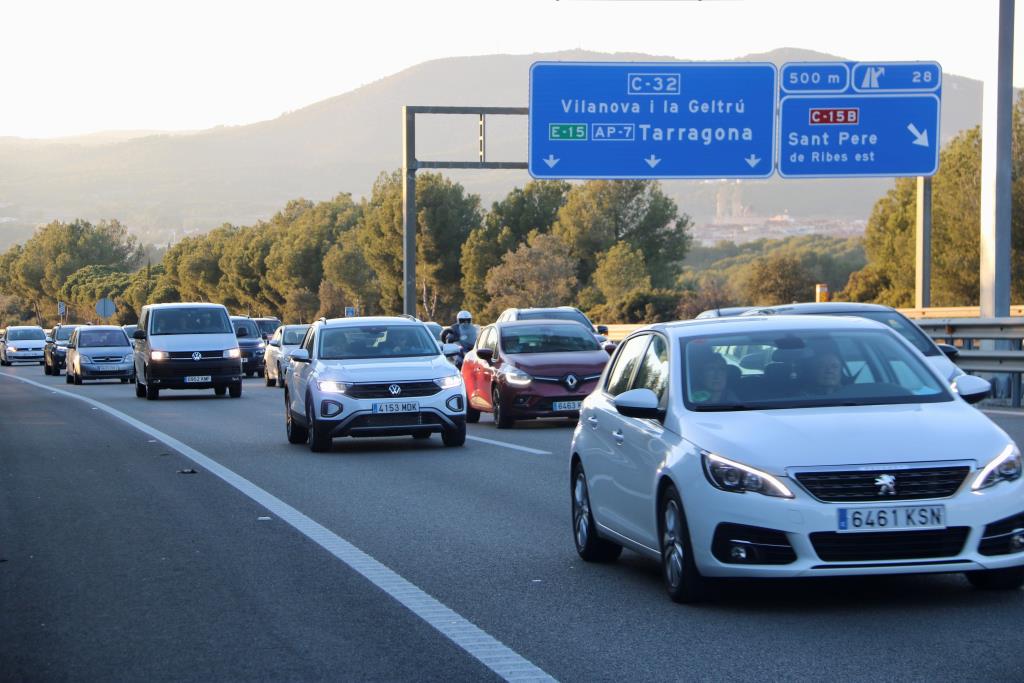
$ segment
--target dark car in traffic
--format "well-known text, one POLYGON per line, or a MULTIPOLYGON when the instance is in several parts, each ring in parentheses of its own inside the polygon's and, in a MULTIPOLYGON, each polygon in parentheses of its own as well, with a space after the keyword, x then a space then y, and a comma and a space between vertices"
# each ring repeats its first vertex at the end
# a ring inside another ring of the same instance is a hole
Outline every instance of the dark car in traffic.
MULTIPOLYGON (((263 374, 265 365, 264 359, 266 344, 261 331, 255 320, 246 316, 231 316, 231 324, 236 334, 238 346, 241 354, 242 370, 246 377, 250 377, 263 374)), ((274 330, 270 330, 272 335, 274 330)))
POLYGON ((478 422, 481 412, 492 412, 498 429, 512 428, 516 420, 543 417, 561 417, 577 419, 582 401, 595 387, 609 358, 608 353, 597 340, 592 331, 574 321, 558 320, 527 320, 494 323, 482 330, 473 349, 467 355, 461 368, 468 399, 467 422, 478 422))
POLYGON ((608 329, 605 325, 594 325, 588 317, 579 309, 571 306, 558 306, 558 307, 514 308, 504 309, 495 322, 503 322, 525 320, 569 320, 578 322, 591 330, 600 343, 607 341, 608 329))
POLYGON ((68 343, 74 331, 80 325, 72 324, 59 324, 53 328, 44 348, 44 374, 49 375, 60 375, 61 370, 66 366, 66 356, 68 343))
POLYGON ((264 341, 268 341, 275 332, 283 323, 276 317, 258 317, 256 318, 252 318, 259 330, 260 334, 264 341))

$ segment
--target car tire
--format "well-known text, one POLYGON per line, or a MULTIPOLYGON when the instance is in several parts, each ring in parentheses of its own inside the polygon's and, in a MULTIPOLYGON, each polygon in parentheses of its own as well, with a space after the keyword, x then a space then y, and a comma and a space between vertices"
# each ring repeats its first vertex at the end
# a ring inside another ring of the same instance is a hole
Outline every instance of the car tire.
POLYGON ((460 421, 454 428, 448 429, 444 429, 442 433, 442 438, 443 444, 447 447, 460 447, 464 445, 466 440, 466 426, 464 422, 460 421))
POLYGON ((70 371, 65 374, 65 378, 66 384, 73 384, 73 377, 70 371))
POLYGON ((246 371, 245 373, 245 377, 247 378, 251 378, 254 376, 254 372, 252 371, 246 371))
POLYGON ((215 396, 225 396, 227 393, 227 386, 223 385, 219 385, 214 387, 215 396))
POLYGON ((75 373, 73 377, 73 383, 76 385, 82 385, 83 380, 79 373, 75 373))
POLYGON ((1024 566, 1020 566, 1001 569, 966 572, 965 576, 974 588, 984 590, 1018 590, 1024 583, 1024 566))
POLYGON ((125 377, 123 377, 119 379, 122 384, 126 384, 129 382, 129 378, 125 377))
POLYGON ((290 408, 289 397, 287 390, 285 390, 286 433, 288 442, 292 444, 303 444, 307 442, 309 434, 307 428, 296 423, 293 418, 290 408))
POLYGON ((230 398, 240 398, 242 394, 242 381, 240 380, 229 385, 228 390, 230 398))
POLYGON ((478 410, 467 406, 466 413, 466 422, 468 423, 475 424, 479 422, 482 413, 478 410))
POLYGON ((44 362, 44 374, 48 376, 52 374, 51 368, 49 364, 44 362))
POLYGON ((269 366, 264 368, 264 373, 265 383, 267 387, 275 387, 277 383, 275 379, 270 376, 269 370, 269 366))
POLYGON ((147 400, 153 401, 158 400, 159 396, 159 389, 151 384, 145 384, 145 395, 147 400))
POLYGON ((515 425, 515 419, 507 415, 507 410, 501 406, 500 393, 495 387, 492 391, 492 401, 494 421, 498 429, 512 429, 515 425))
POLYGON ((39 365, 45 365, 45 361, 41 361, 40 360, 39 365))
POLYGON ((306 419, 308 427, 309 437, 309 447, 312 452, 318 453, 327 452, 331 450, 333 440, 325 426, 317 420, 313 408, 311 401, 307 399, 306 406, 306 419))
POLYGON ((135 394, 137 398, 146 398, 146 390, 145 386, 140 383, 136 374, 135 381, 135 394))
POLYGON ((573 536, 575 547, 582 560, 589 562, 610 562, 615 560, 622 554, 622 546, 602 538, 598 536, 589 501, 589 490, 582 465, 578 462, 572 467, 571 487, 570 491, 571 501, 573 536))
POLYGON ((658 518, 659 542, 661 553, 662 574, 668 594, 672 600, 678 603, 693 603, 707 598, 708 580, 701 575, 695 563, 684 510, 678 492, 672 484, 665 489, 659 501, 658 518))
POLYGON ((278 388, 284 388, 285 384, 281 368, 278 363, 277 369, 276 384, 278 388))

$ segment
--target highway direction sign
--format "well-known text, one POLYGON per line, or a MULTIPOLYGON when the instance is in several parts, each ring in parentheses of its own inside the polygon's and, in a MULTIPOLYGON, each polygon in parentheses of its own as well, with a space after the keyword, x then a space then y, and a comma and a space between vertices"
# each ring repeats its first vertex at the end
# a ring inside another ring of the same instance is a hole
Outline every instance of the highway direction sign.
POLYGON ((110 318, 116 311, 116 307, 113 301, 109 297, 100 298, 95 306, 96 314, 102 318, 110 318))
POLYGON ((773 174, 777 68, 770 63, 599 63, 537 62, 531 66, 529 116, 529 173, 536 178, 763 178, 773 174))
POLYGON ((799 62, 783 64, 780 74, 781 96, 779 122, 779 173, 784 177, 821 177, 930 176, 938 169, 941 86, 941 67, 935 62, 874 63, 836 62, 799 62))

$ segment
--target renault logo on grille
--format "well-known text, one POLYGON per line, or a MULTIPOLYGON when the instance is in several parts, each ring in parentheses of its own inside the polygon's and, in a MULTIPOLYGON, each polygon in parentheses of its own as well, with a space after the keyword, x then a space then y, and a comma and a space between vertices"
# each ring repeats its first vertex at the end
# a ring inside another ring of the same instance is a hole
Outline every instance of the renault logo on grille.
POLYGON ((397 396, 401 394, 402 390, 401 386, 397 384, 391 384, 388 388, 388 392, 393 396, 397 396))
POLYGON ((564 381, 566 387, 570 390, 575 390, 579 383, 578 377, 574 374, 570 373, 565 376, 564 381))
POLYGON ((201 360, 202 356, 201 352, 195 351, 197 352, 193 352, 191 356, 194 361, 198 361, 201 360))
POLYGON ((896 480, 894 476, 889 474, 882 474, 875 479, 874 484, 879 487, 878 490, 878 495, 896 495, 896 480))

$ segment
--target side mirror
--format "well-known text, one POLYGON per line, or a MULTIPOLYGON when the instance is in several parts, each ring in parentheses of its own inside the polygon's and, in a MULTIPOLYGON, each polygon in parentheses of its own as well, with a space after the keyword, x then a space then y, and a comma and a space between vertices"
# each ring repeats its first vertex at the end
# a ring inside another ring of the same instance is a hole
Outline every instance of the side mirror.
POLYGON ((652 419, 662 419, 662 414, 658 398, 654 392, 646 388, 640 388, 627 391, 615 397, 613 403, 620 414, 629 417, 652 419))
POLYGON ((492 349, 486 348, 480 348, 476 349, 476 353, 477 357, 489 363, 493 362, 494 358, 493 359, 494 352, 492 349))
POLYGON ((607 337, 609 330, 607 325, 598 325, 596 328, 597 334, 607 337))
POLYGON ((296 362, 309 362, 310 359, 308 351, 305 349, 295 349, 289 356, 289 360, 296 362))
POLYGON ((236 337, 238 338, 247 337, 248 333, 246 329, 244 328, 238 328, 236 331, 236 337))
POLYGON ((447 357, 458 355, 462 350, 461 345, 454 343, 446 343, 442 345, 442 354, 447 357))
POLYGON ((937 346, 944 355, 951 360, 955 362, 958 357, 960 353, 958 348, 950 344, 939 343, 937 346))
POLYGON ((617 347, 617 344, 613 342, 605 342, 602 347, 609 355, 612 355, 617 347))
POLYGON ((281 343, 279 339, 272 339, 268 342, 270 346, 276 347, 280 347, 281 343))
POLYGON ((47 336, 45 341, 47 342, 45 343, 53 343, 54 341, 55 340, 51 337, 47 336))
POLYGON ((146 340, 146 334, 145 330, 141 329, 136 329, 132 334, 132 338, 136 340, 146 340))
POLYGON ((965 401, 972 404, 980 401, 989 396, 991 392, 991 385, 987 380, 971 375, 959 375, 953 382, 952 387, 955 392, 961 396, 965 401))

